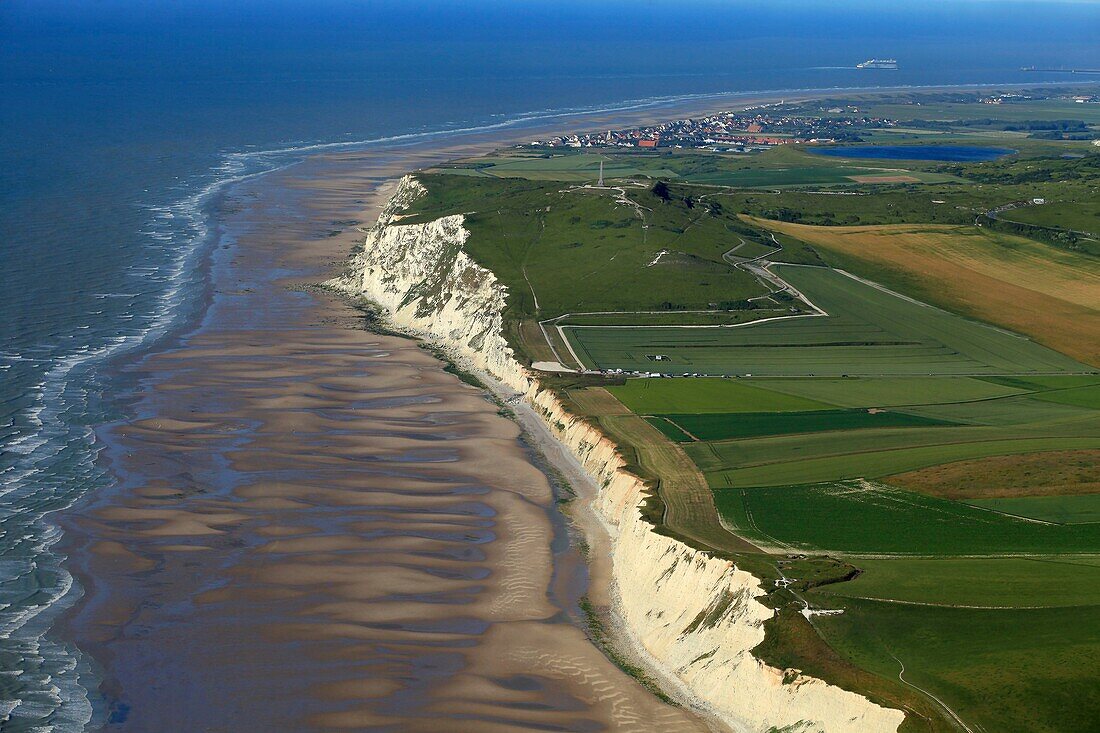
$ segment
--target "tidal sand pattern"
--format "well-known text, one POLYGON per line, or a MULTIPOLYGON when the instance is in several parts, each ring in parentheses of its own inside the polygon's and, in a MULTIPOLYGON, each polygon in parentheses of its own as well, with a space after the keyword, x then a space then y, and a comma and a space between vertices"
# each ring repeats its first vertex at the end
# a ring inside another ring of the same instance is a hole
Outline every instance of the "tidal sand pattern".
POLYGON ((65 517, 66 552, 87 596, 66 621, 65 632, 101 665, 111 731, 312 731, 703 730, 690 713, 661 702, 608 660, 585 636, 575 608, 585 584, 584 562, 569 544, 549 483, 519 439, 519 429, 477 390, 462 383, 413 341, 365 331, 357 310, 329 295, 293 286, 331 276, 360 235, 349 221, 372 222, 385 191, 380 182, 419 164, 418 152, 327 155, 235 186, 221 202, 209 308, 197 330, 124 369, 135 395, 128 419, 100 430, 106 459, 118 487, 91 497, 65 517))

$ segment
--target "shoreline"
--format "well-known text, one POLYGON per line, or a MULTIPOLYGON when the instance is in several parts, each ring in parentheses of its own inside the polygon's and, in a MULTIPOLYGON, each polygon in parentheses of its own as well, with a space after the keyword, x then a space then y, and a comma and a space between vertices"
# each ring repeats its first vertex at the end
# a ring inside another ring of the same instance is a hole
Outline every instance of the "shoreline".
MULTIPOLYGON (((411 163, 444 161, 463 154, 467 155, 493 149, 518 141, 525 140, 534 133, 533 129, 515 130, 515 137, 508 137, 509 130, 502 136, 501 130, 472 133, 462 137, 472 138, 464 141, 453 141, 448 145, 437 147, 435 143, 413 146, 413 150, 380 150, 377 154, 383 156, 389 155, 400 160, 392 163, 388 169, 388 185, 393 187, 397 176, 406 171, 411 163)), ((767 101, 775 101, 775 97, 748 97, 739 94, 704 100, 693 99, 685 106, 660 107, 628 112, 624 120, 616 113, 577 113, 574 118, 587 120, 594 129, 601 124, 625 125, 640 124, 647 120, 662 120, 673 114, 672 109, 680 110, 679 114, 701 113, 705 110, 723 109, 767 101)), ((361 234, 348 230, 329 243, 331 252, 323 256, 324 262, 317 261, 309 265, 322 273, 343 266, 344 259, 335 253, 338 247, 348 246, 349 241, 361 239, 361 234)), ((361 226, 370 226, 370 216, 364 212, 380 208, 387 195, 384 189, 387 183, 379 181, 376 175, 372 180, 372 188, 368 197, 372 202, 361 207, 361 226)), ((374 155, 375 151, 367 150, 362 152, 314 153, 299 163, 293 164, 292 168, 311 165, 319 159, 334 161, 374 155)), ((186 347, 180 346, 194 334, 190 332, 171 337, 155 346, 151 352, 134 358, 134 362, 144 362, 153 355, 186 347)), ((206 296, 207 302, 198 309, 203 315, 198 318, 199 324, 195 330, 201 330, 217 299, 225 300, 228 296, 216 292, 212 284, 206 296)), ((204 258, 212 272, 208 277, 212 280, 217 279, 213 272, 216 268, 225 268, 232 256, 213 251, 210 260, 204 258)), ((88 597, 103 593, 96 585, 95 576, 87 572, 78 574, 88 597)), ((282 288, 295 283, 299 285, 316 281, 315 274, 304 277, 277 279, 267 284, 282 288)), ((91 601, 87 596, 79 600, 77 609, 67 611, 58 628, 64 631, 74 615, 86 608, 91 601)), ((66 511, 66 515, 74 514, 89 503, 96 503, 108 497, 85 497, 72 509, 66 511)), ((74 551, 73 538, 69 536, 62 541, 65 552, 70 556, 65 565, 72 567, 74 551)), ((568 451, 565 445, 547 431, 545 436, 566 456, 568 451)), ((1022 84, 1018 85, 987 85, 979 88, 1005 88, 1036 87, 1040 84, 1022 84)), ((117 551, 112 562, 119 564, 137 560, 117 551)), ((289 175, 282 168, 260 175, 263 178, 289 175)), ((604 577, 609 577, 611 571, 607 567, 594 572, 590 587, 597 585, 596 578, 597 573, 604 573, 604 577)), ((905 87, 896 89, 903 91, 936 90, 945 87, 905 87)), ((593 594, 610 602, 610 592, 606 588, 593 594)), ((554 121, 552 127, 546 127, 545 131, 558 130, 568 122, 554 121)), ((866 88, 862 92, 868 94, 879 93, 892 89, 866 88)), ((832 94, 842 94, 847 90, 820 90, 832 94)), ((967 87, 949 87, 953 89, 980 87, 976 85, 967 87)), ((592 517, 599 522, 600 516, 596 512, 592 517)), ((179 554, 191 552, 180 549, 179 554)), ((592 482, 591 476, 586 475, 588 482, 592 482)), ((66 519, 67 530, 72 528, 66 519)), ((556 511, 556 507, 551 506, 551 512, 556 511)))
MULTIPOLYGON (((741 730, 722 718, 721 712, 698 695, 670 669, 648 651, 623 616, 620 590, 613 577, 611 548, 614 529, 595 506, 599 496, 599 484, 564 443, 555 436, 546 421, 519 395, 484 371, 476 371, 476 375, 485 385, 486 390, 512 407, 514 419, 543 460, 567 479, 572 487, 583 486, 583 491, 574 491, 577 499, 558 509, 586 544, 585 560, 589 571, 588 591, 584 597, 591 605, 591 610, 582 607, 582 611, 593 616, 594 634, 606 633, 604 639, 591 639, 615 664, 621 659, 636 668, 644 685, 657 687, 653 692, 691 710, 708 722, 712 730, 741 730)), ((626 670, 629 675, 640 677, 633 670, 626 670)))
POLYGON ((112 731, 174 728, 268 730, 279 722, 301 731, 398 724, 403 730, 437 730, 441 720, 470 721, 454 730, 510 730, 530 727, 703 730, 686 712, 666 705, 608 661, 591 643, 569 610, 587 569, 554 525, 559 516, 546 478, 517 439, 519 429, 412 340, 365 333, 353 309, 332 295, 302 289, 340 266, 360 232, 352 225, 329 237, 327 220, 370 222, 365 211, 386 198, 393 175, 409 167, 409 157, 365 177, 366 153, 313 158, 295 169, 237 187, 227 194, 229 237, 213 251, 211 302, 196 329, 125 367, 135 389, 130 418, 101 429, 102 461, 118 478, 115 488, 87 497, 64 516, 66 561, 86 593, 57 629, 97 662, 104 696, 95 720, 112 731))
POLYGON ((644 508, 652 489, 626 467, 618 446, 597 427, 568 411, 556 394, 516 360, 503 335, 502 318, 507 291, 491 272, 478 265, 463 249, 468 235, 462 214, 419 223, 403 224, 401 211, 426 190, 414 176, 408 174, 340 278, 328 283, 339 291, 370 299, 390 315, 391 326, 444 348, 464 368, 491 374, 522 405, 530 408, 557 452, 571 454, 598 488, 591 502, 610 534, 606 588, 612 609, 641 651, 650 653, 647 666, 673 693, 685 690, 681 701, 733 730, 767 730, 809 725, 829 731, 894 731, 901 723, 905 714, 796 670, 771 668, 751 653, 764 639, 763 624, 776 613, 755 599, 765 594, 759 579, 729 561, 660 531, 646 518, 644 508))
POLYGON ((472 365, 466 357, 424 332, 399 328, 385 316, 379 318, 384 332, 424 342, 436 358, 463 381, 484 393, 487 399, 500 406, 503 414, 521 429, 520 439, 532 453, 531 459, 555 487, 556 505, 551 510, 565 526, 572 542, 582 543, 578 549, 588 572, 586 592, 575 601, 583 621, 589 625, 589 640, 614 663, 650 690, 658 698, 689 709, 706 721, 711 731, 740 731, 749 729, 729 724, 715 707, 701 698, 671 670, 647 650, 623 617, 619 589, 613 577, 611 548, 615 527, 595 508, 600 492, 599 483, 564 442, 555 435, 546 421, 525 398, 525 393, 516 391, 487 371, 472 365), (564 497, 557 492, 563 487, 569 495, 564 497))

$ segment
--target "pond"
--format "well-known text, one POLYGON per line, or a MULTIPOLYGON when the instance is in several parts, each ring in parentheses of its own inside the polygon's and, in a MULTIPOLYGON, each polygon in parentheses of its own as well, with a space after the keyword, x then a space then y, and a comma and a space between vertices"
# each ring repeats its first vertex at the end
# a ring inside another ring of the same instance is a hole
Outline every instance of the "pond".
POLYGON ((992 147, 945 145, 869 145, 865 146, 845 146, 822 148, 809 148, 810 153, 832 157, 868 159, 920 160, 959 162, 980 162, 993 160, 1018 152, 1012 149, 992 147))

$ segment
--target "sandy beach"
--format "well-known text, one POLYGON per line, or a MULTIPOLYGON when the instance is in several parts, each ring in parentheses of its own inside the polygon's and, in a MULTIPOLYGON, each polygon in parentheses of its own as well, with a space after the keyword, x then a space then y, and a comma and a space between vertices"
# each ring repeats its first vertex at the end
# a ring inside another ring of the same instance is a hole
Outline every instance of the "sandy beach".
MULTIPOLYGON (((424 153, 324 155, 233 188, 222 203, 221 242, 211 267, 210 306, 197 329, 166 349, 125 367, 134 389, 131 417, 101 430, 102 458, 119 481, 115 489, 92 497, 64 517, 66 554, 87 594, 62 629, 100 666, 108 730, 443 730, 702 730, 706 727, 688 711, 664 703, 605 657, 588 639, 576 608, 587 584, 586 564, 570 543, 550 485, 519 438, 520 430, 476 389, 464 384, 413 341, 366 331, 359 311, 334 296, 302 288, 334 273, 361 235, 355 224, 372 222, 394 176, 424 161, 424 153)), ((431 159, 457 153, 434 150, 431 159)))
MULTIPOLYGON (((561 117, 536 128, 499 131, 404 148, 322 152, 288 168, 238 183, 227 191, 217 210, 219 241, 210 261, 208 306, 196 328, 122 367, 122 383, 132 385, 126 418, 98 430, 102 460, 117 481, 113 489, 88 497, 62 517, 69 567, 86 591, 60 630, 90 656, 103 680, 101 717, 110 731, 438 730, 692 731, 712 726, 688 709, 667 704, 610 660, 588 638, 579 598, 605 606, 611 601, 596 521, 581 521, 596 561, 590 566, 574 545, 549 481, 513 421, 413 340, 367 331, 361 311, 314 286, 339 272, 403 172, 555 131, 631 125, 766 101, 740 97, 597 116, 561 117)), ((578 487, 587 480, 548 435, 532 441, 559 463, 578 487)))

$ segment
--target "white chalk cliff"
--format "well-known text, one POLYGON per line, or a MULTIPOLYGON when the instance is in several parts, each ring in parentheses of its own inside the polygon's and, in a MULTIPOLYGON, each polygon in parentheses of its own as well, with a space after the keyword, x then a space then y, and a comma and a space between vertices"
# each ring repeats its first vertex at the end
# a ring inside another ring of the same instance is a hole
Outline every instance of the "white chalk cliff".
POLYGON ((718 559, 657 532, 640 514, 647 487, 626 469, 615 445, 592 426, 570 414, 516 359, 501 332, 507 291, 491 272, 481 267, 462 249, 469 235, 459 214, 424 223, 402 223, 402 211, 426 190, 415 178, 406 175, 351 262, 346 274, 331 283, 346 292, 366 297, 388 309, 393 326, 426 337, 516 390, 544 419, 552 433, 575 455, 601 489, 594 505, 611 529, 613 575, 624 625, 653 660, 682 683, 719 718, 735 730, 846 733, 895 732, 903 719, 902 711, 881 707, 861 696, 795 671, 770 668, 750 653, 764 638, 763 624, 774 612, 755 599, 764 594, 758 579, 726 560, 718 559))

